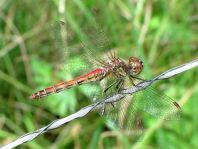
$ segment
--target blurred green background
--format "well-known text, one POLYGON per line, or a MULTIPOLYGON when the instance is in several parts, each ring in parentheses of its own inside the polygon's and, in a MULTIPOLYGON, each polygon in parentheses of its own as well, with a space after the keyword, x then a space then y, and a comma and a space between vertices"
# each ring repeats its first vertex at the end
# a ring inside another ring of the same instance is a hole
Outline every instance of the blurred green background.
MULTIPOLYGON (((115 49, 119 56, 126 59, 129 55, 140 57, 144 62, 145 67, 142 75, 144 78, 149 79, 168 69, 187 62, 194 60, 198 58, 198 30, 197 25, 198 21, 197 8, 197 4, 195 0, 140 0, 136 1, 118 0, 101 1, 87 0, 56 0, 48 1, 38 0, 34 1, 16 0, 1 0, 0 3, 0 107, 0 145, 9 143, 25 133, 33 131, 41 127, 46 125, 55 119, 64 117, 76 111, 86 105, 91 104, 86 92, 86 86, 66 91, 62 93, 45 98, 45 100, 31 101, 27 97, 36 91, 60 81, 70 79, 79 74, 64 70, 65 63, 69 63, 68 59, 75 58, 78 64, 84 63, 80 56, 83 54, 81 50, 72 51, 70 55, 67 55, 67 46, 81 46, 79 41, 83 41, 87 33, 91 33, 92 31, 83 32, 83 29, 88 28, 92 26, 93 30, 101 28, 108 37, 109 42, 108 46, 115 49), (69 43, 59 39, 59 30, 65 30, 55 26, 61 20, 66 22, 69 43)), ((198 113, 197 107, 198 103, 198 72, 196 68, 167 80, 157 83, 157 87, 171 97, 179 102, 182 108, 182 115, 179 121, 170 121, 165 123, 163 120, 157 119, 154 121, 144 120, 145 125, 149 126, 144 133, 141 142, 136 142, 130 141, 130 136, 122 137, 111 132, 106 126, 99 115, 95 113, 74 121, 62 127, 49 132, 41 136, 30 142, 23 144, 18 148, 35 148, 39 149, 46 148, 125 148, 198 148, 198 121, 197 117, 198 113)), ((109 49, 104 49, 99 52, 104 53, 109 49)), ((98 39, 100 44, 104 42, 103 39, 98 39)))

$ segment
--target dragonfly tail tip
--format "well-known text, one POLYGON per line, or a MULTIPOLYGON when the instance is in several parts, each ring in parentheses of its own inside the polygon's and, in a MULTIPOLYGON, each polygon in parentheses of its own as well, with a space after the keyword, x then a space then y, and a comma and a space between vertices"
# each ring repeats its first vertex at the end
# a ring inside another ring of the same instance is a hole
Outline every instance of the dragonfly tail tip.
POLYGON ((31 101, 32 100, 36 99, 34 94, 28 97, 31 101))

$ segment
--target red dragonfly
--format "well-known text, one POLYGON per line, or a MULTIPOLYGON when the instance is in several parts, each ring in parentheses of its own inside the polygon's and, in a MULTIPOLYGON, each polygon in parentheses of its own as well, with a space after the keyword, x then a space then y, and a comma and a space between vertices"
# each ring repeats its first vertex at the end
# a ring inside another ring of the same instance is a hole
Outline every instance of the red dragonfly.
MULTIPOLYGON (((99 82, 105 79, 110 78, 115 78, 115 81, 102 90, 106 93, 109 89, 113 88, 117 92, 125 88, 126 79, 128 79, 132 85, 135 85, 137 80, 142 80, 137 77, 143 70, 143 61, 136 57, 129 57, 127 61, 124 60, 116 56, 115 51, 111 52, 107 55, 107 60, 99 58, 94 55, 88 57, 94 57, 94 61, 96 62, 98 67, 89 72, 75 78, 71 80, 65 81, 52 86, 41 90, 35 93, 30 96, 31 99, 39 99, 51 95, 76 86, 93 82, 99 82)), ((134 109, 142 109, 148 113, 155 116, 160 117, 169 114, 173 115, 170 119, 178 119, 178 115, 173 114, 180 108, 178 103, 173 100, 169 97, 159 92, 155 89, 150 86, 141 92, 140 100, 131 100, 131 98, 126 98, 119 101, 111 104, 105 105, 105 113, 109 119, 114 121, 120 128, 126 127, 130 129, 132 121, 135 121, 136 117, 134 113, 134 109), (140 103, 135 104, 136 101, 140 101, 140 103)), ((139 96, 136 96, 139 92, 135 94, 135 99, 139 96)), ((101 38, 104 39, 106 42, 106 38, 101 38)), ((85 48, 89 51, 90 49, 85 48)), ((95 54, 95 52, 90 52, 95 54)), ((138 121, 138 125, 140 124, 138 121)), ((69 50, 72 51, 74 50, 69 50)), ((141 116, 136 116, 139 117, 141 116)))
MULTIPOLYGON (((115 56, 115 53, 110 53, 109 56, 109 60, 108 62, 100 61, 101 67, 94 70, 88 73, 73 79, 74 80, 65 81, 50 87, 48 87, 35 93, 30 96, 31 99, 39 99, 43 97, 48 96, 52 94, 57 93, 75 86, 80 85, 87 83, 98 81, 100 81, 105 78, 111 75, 118 78, 123 78, 127 76, 132 80, 133 80, 133 76, 137 75, 142 71, 143 67, 143 62, 138 58, 134 57, 130 57, 127 62, 115 56)), ((120 81, 119 84, 122 84, 122 81, 120 81)), ((108 88, 104 90, 106 91, 109 89, 108 88)), ((117 89, 121 89, 121 87, 117 89)))

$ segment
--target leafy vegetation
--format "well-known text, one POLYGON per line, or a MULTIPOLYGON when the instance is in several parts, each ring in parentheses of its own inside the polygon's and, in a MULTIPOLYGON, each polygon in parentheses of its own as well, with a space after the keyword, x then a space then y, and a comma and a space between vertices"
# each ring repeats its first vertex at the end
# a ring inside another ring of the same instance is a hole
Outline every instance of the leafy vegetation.
MULTIPOLYGON (((77 68, 80 72, 69 68, 75 68, 82 66, 87 60, 81 58, 87 48, 93 49, 95 56, 97 51, 97 53, 104 54, 111 49, 116 49, 116 53, 123 58, 127 58, 129 55, 141 58, 144 62, 144 70, 141 76, 148 79, 172 67, 194 60, 198 58, 198 48, 196 2, 192 0, 174 0, 170 1, 162 0, 140 0, 136 1, 118 0, 107 1, 79 0, 66 1, 62 0, 45 1, 39 0, 35 1, 7 0, 1 0, 0 5, 0 107, 0 144, 3 145, 14 140, 23 134, 32 131, 45 125, 58 118, 62 118, 91 103, 90 100, 89 89, 98 90, 91 85, 85 85, 45 98, 45 100, 33 101, 27 99, 33 92, 63 80, 68 80, 82 73, 81 68, 77 68), (61 28, 60 20, 65 22, 66 28, 61 28), (80 49, 82 43, 87 43, 84 50, 80 49), (60 33, 68 33, 66 37, 60 33), (91 40, 86 38, 92 36, 91 40), (103 38, 104 33, 107 38, 103 38), (69 52, 67 47, 71 47, 69 52), (69 39, 67 43, 65 39, 69 39)), ((166 122, 162 119, 154 119, 144 118, 144 125, 148 126, 145 131, 140 142, 131 141, 132 136, 121 136, 109 130, 105 123, 98 114, 94 113, 90 114, 86 117, 74 121, 60 128, 47 133, 28 143, 21 145, 20 148, 36 148, 40 149, 48 147, 53 148, 149 148, 198 148, 198 141, 197 128, 198 122, 197 118, 198 112, 197 108, 198 102, 198 72, 196 68, 168 80, 163 81, 157 84, 158 89, 163 91, 172 98, 177 100, 181 106, 182 110, 182 114, 179 121, 170 121, 166 122)))

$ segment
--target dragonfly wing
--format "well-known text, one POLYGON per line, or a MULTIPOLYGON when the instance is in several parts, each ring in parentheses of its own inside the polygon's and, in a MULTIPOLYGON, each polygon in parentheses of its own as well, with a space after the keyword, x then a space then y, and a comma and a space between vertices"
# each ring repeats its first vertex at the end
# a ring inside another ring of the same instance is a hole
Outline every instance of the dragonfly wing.
POLYGON ((62 68, 67 72, 82 73, 80 74, 85 73, 91 70, 102 66, 105 62, 101 53, 111 49, 109 42, 110 42, 109 39, 105 33, 105 31, 99 28, 94 24, 89 26, 81 27, 80 32, 80 36, 79 33, 75 29, 71 27, 72 26, 63 22, 62 22, 55 25, 54 26, 55 38, 56 46, 62 53, 61 57, 62 68))
POLYGON ((148 86, 145 90, 141 91, 135 95, 141 103, 141 108, 146 112, 154 116, 154 117, 167 119, 168 120, 178 120, 180 117, 180 108, 178 104, 176 102, 166 95, 164 93, 160 92, 156 89, 151 86, 149 88, 148 86))
POLYGON ((139 139, 144 131, 144 126, 142 117, 141 112, 135 100, 133 100, 133 97, 129 96, 127 96, 121 100, 117 102, 111 103, 109 103, 105 105, 104 106, 103 117, 104 115, 108 127, 113 130, 119 130, 119 132, 129 135, 134 139, 132 140, 139 140, 139 139))
MULTIPOLYGON (((122 99, 116 102, 104 104, 99 110, 100 115, 104 117, 108 127, 113 130, 119 130, 119 132, 129 135, 135 140, 138 140, 139 136, 140 137, 144 130, 144 126, 141 113, 141 110, 138 105, 137 100, 133 100, 133 97, 131 96, 127 96, 122 99)), ((116 93, 117 87, 116 89, 116 84, 113 86, 112 86, 108 92, 108 95, 113 95, 111 94, 116 93)), ((109 79, 109 81, 107 78, 108 85, 111 85, 113 82, 114 84, 113 80, 109 79)), ((117 80, 119 83, 119 78, 117 78, 117 80)), ((115 82, 116 78, 114 78, 114 80, 115 82)))
POLYGON ((169 97, 162 93, 161 93, 157 90, 151 86, 144 90, 136 93, 132 96, 129 96, 129 95, 122 99, 116 102, 112 103, 105 104, 102 110, 102 113, 107 121, 108 126, 115 130, 120 129, 118 130, 123 130, 131 133, 135 138, 139 138, 144 131, 145 129, 144 119, 151 115, 158 118, 162 118, 166 120, 178 120, 180 117, 180 112, 181 112, 178 104, 169 97))

